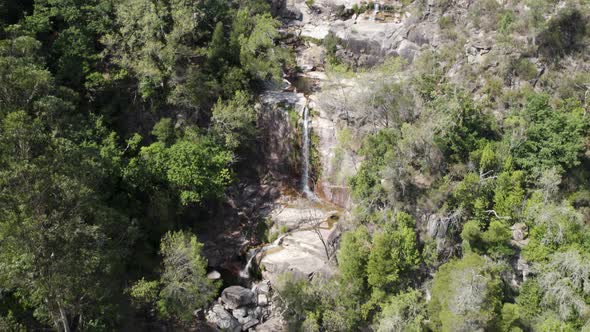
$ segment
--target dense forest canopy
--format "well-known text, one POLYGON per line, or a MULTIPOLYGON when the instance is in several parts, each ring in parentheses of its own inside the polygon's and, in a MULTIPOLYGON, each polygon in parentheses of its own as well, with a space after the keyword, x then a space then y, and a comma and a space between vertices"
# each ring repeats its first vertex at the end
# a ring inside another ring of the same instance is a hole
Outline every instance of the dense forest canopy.
MULTIPOLYGON (((195 323, 194 310, 207 307, 218 296, 221 284, 206 277, 207 267, 197 235, 227 198, 229 189, 260 160, 257 97, 265 88, 281 85, 284 73, 298 70, 292 48, 283 42, 282 22, 271 14, 271 4, 264 0, 119 0, 2 0, 0 12, 0 330, 124 331, 137 320, 158 321, 187 330, 195 323)), ((343 42, 331 33, 322 41, 310 40, 326 49, 325 68, 333 82, 355 79, 370 90, 324 103, 343 114, 349 128, 341 131, 336 151, 359 154, 361 162, 348 183, 354 202, 334 263, 337 271, 332 278, 300 279, 287 272, 276 286, 282 314, 293 330, 318 331, 590 331, 590 165, 589 70, 590 2, 583 0, 474 1, 463 14, 457 0, 399 1, 400 10, 432 14, 445 42, 435 49, 425 49, 411 62, 396 56, 367 69, 348 64, 342 57, 343 42), (464 62, 463 43, 472 31, 461 30, 463 18, 483 34, 494 32, 493 65, 464 62), (369 120, 371 130, 354 130, 354 112, 369 120), (526 16, 514 9, 526 5, 526 16)), ((373 7, 365 4, 341 15, 358 15, 373 7)))
POLYGON ((190 256, 191 278, 202 278, 206 267, 199 253, 201 245, 187 233, 166 233, 175 229, 191 229, 185 222, 186 211, 202 211, 224 196, 225 188, 235 179, 233 165, 255 135, 255 116, 250 101, 263 82, 280 78, 281 68, 289 62, 289 52, 276 45, 278 22, 270 16, 267 2, 181 1, 38 0, 1 2, 0 81, 1 219, 0 234, 0 330, 36 329, 47 326, 60 330, 108 330, 122 326, 124 313, 129 310, 128 285, 145 275, 146 280, 161 275, 158 282, 142 283, 130 293, 154 291, 162 317, 184 319, 192 314, 192 305, 201 306, 216 294, 217 286, 200 287, 195 279, 188 288, 179 284, 175 255, 190 256), (184 113, 188 120, 180 127, 171 118, 184 113))

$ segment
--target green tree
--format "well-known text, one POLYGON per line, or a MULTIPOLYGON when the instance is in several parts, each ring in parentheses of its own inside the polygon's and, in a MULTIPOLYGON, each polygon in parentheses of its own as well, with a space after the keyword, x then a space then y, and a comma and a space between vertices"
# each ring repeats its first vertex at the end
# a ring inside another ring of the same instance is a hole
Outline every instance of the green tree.
POLYGON ((195 235, 180 231, 167 233, 162 239, 160 250, 162 257, 164 270, 160 280, 162 287, 159 293, 158 308, 161 314, 165 317, 173 316, 186 321, 191 321, 195 308, 202 308, 215 298, 219 285, 206 277, 207 262, 201 255, 202 244, 198 242, 195 235))
POLYGON ((0 41, 0 83, 4 88, 0 89, 0 117, 4 116, 6 112, 20 110, 24 110, 33 111, 36 102, 39 102, 41 98, 46 97, 53 89, 53 78, 50 72, 38 61, 37 54, 41 47, 41 43, 33 38, 26 36, 21 36, 13 39, 4 40, 0 41))
POLYGON ((425 330, 424 320, 426 319, 426 306, 421 293, 417 290, 412 290, 408 292, 400 294, 391 298, 384 306, 383 311, 379 314, 377 327, 376 331, 381 332, 408 331, 416 332, 425 330))
POLYGON ((100 54, 102 50, 98 41, 100 36, 112 30, 112 22, 110 18, 114 11, 113 2, 104 0, 90 0, 86 1, 72 0, 36 0, 32 14, 26 17, 23 23, 23 28, 32 35, 36 35, 41 40, 48 51, 49 58, 48 65, 58 81, 76 90, 83 89, 86 78, 98 72, 101 58, 100 54))
POLYGON ((357 230, 345 233, 342 238, 340 250, 338 256, 340 278, 339 279, 344 288, 351 290, 359 299, 366 294, 366 268, 370 250, 370 237, 366 228, 361 225, 357 230))
POLYGON ((495 183, 494 198, 494 209, 497 214, 503 218, 506 218, 513 221, 517 219, 520 215, 522 208, 525 192, 522 185, 524 178, 524 172, 520 171, 515 171, 511 172, 504 172, 500 173, 495 183))
POLYGON ((281 77, 281 69, 283 64, 287 63, 290 59, 288 51, 275 45, 275 40, 279 37, 277 29, 281 24, 269 14, 260 14, 252 17, 249 12, 248 7, 239 11, 236 16, 232 32, 231 41, 235 47, 239 44, 239 56, 241 66, 254 78, 260 80, 274 79, 276 81, 280 81, 281 77))
POLYGON ((169 147, 165 146, 162 142, 156 142, 149 146, 141 148, 138 161, 131 162, 137 167, 130 170, 130 178, 140 181, 144 174, 151 178, 143 185, 150 186, 166 185, 177 192, 183 205, 194 203, 199 203, 208 198, 219 198, 223 193, 232 179, 230 165, 233 159, 232 153, 217 145, 212 138, 194 133, 187 133, 184 137, 169 147))
MULTIPOLYGON (((420 252, 418 251, 415 230, 401 222, 397 229, 393 230, 386 230, 375 235, 373 239, 373 245, 371 249, 367 266, 367 276, 368 284, 375 289, 387 290, 391 290, 395 291, 397 287, 403 284, 403 278, 417 267, 420 262, 420 252)), ((396 219, 404 219, 407 215, 403 213, 399 213, 396 219)))
POLYGON ((486 258, 473 254, 468 254, 461 259, 451 261, 441 266, 435 275, 432 291, 432 298, 429 304, 430 317, 432 321, 432 328, 437 331, 471 331, 481 329, 494 329, 496 322, 501 310, 502 298, 501 282, 498 275, 499 271, 493 262, 486 261, 486 258))
POLYGON ((228 148, 233 149, 246 145, 255 139, 256 127, 256 114, 251 102, 250 97, 245 91, 237 91, 231 100, 224 102, 220 100, 214 105, 212 117, 213 130, 217 135, 221 136, 228 148))
POLYGON ((554 109, 549 104, 549 95, 535 94, 530 96, 524 109, 505 121, 509 130, 510 145, 512 148, 514 161, 528 171, 534 171, 537 175, 544 170, 555 167, 562 172, 580 164, 580 156, 584 147, 585 138, 588 128, 588 120, 583 114, 583 110, 577 101, 566 101, 560 109, 554 109))
POLYGON ((138 78, 138 91, 144 99, 152 97, 157 93, 163 93, 173 85, 178 83, 171 81, 175 74, 176 66, 183 61, 187 61, 196 51, 196 46, 206 33, 205 29, 199 29, 200 24, 205 20, 205 12, 200 2, 188 2, 180 0, 174 0, 167 3, 148 0, 126 0, 119 2, 116 6, 116 23, 121 28, 104 36, 103 41, 117 64, 129 71, 138 78))
POLYGON ((120 285, 115 281, 132 234, 128 220, 108 202, 108 194, 103 191, 110 162, 101 156, 100 150, 95 144, 88 142, 75 142, 65 138, 52 136, 39 121, 21 111, 9 113, 3 120, 0 129, 0 212, 0 234, 2 249, 0 253, 0 287, 14 290, 23 303, 34 309, 35 317, 42 322, 52 324, 56 330, 69 331, 75 326, 83 329, 98 325, 112 326, 114 318, 112 300, 120 285))

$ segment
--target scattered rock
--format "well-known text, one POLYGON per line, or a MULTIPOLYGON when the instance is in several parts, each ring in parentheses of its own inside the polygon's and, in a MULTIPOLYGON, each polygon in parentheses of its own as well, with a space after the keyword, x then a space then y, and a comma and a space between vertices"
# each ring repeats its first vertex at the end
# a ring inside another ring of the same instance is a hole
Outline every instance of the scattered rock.
POLYGON ((244 306, 255 303, 255 294, 250 290, 246 288, 239 286, 230 286, 222 291, 221 300, 227 307, 231 309, 235 309, 244 306))
POLYGON ((245 331, 259 324, 259 320, 254 318, 246 322, 242 325, 242 331, 245 331))
POLYGON ((528 261, 521 257, 519 257, 517 263, 517 270, 522 273, 522 277, 523 281, 526 281, 528 276, 531 274, 531 267, 528 261))
POLYGON ((512 226, 511 225, 512 235, 512 239, 515 241, 519 242, 525 240, 528 234, 528 228, 526 224, 522 223, 517 223, 512 226))
POLYGON ((258 294, 263 294, 268 295, 270 292, 271 287, 270 285, 270 281, 268 280, 264 280, 259 283, 255 285, 254 284, 253 291, 254 292, 258 294))
POLYGON ((232 311, 232 315, 239 320, 239 319, 247 316, 248 314, 248 312, 246 308, 237 308, 232 311))
POLYGON ((264 307, 268 305, 268 300, 267 296, 263 294, 259 294, 258 296, 257 303, 259 306, 264 307))
POLYGON ((237 332, 242 330, 241 326, 237 319, 235 318, 219 304, 215 304, 212 308, 207 314, 206 318, 208 322, 214 324, 219 328, 225 331, 237 332))
POLYGON ((217 280, 221 279, 221 275, 218 271, 214 270, 207 274, 207 278, 211 280, 217 280))

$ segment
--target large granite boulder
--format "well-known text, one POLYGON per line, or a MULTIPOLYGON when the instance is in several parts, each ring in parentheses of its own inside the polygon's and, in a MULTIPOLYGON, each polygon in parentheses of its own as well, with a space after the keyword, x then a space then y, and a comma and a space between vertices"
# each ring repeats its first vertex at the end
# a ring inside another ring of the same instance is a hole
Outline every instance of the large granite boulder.
POLYGON ((248 289, 240 286, 230 286, 222 291, 220 299, 224 305, 228 308, 232 309, 236 309, 239 307, 245 306, 256 303, 256 297, 255 293, 248 289))

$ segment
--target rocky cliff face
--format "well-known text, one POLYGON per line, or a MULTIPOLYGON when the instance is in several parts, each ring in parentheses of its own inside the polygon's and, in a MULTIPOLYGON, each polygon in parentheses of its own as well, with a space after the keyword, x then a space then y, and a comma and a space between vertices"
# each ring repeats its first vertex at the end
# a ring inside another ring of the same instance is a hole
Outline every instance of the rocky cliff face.
MULTIPOLYGON (((381 77, 361 70, 348 76, 335 71, 326 70, 328 58, 332 56, 353 69, 365 68, 381 64, 388 58, 402 59, 405 64, 421 64, 421 56, 435 50, 444 55, 433 60, 443 71, 444 79, 473 93, 476 99, 490 98, 484 86, 488 80, 482 73, 506 77, 503 87, 509 89, 529 84, 533 90, 547 70, 538 55, 516 46, 499 43, 502 38, 497 30, 486 27, 486 17, 472 18, 471 7, 478 5, 477 1, 463 0, 452 1, 449 8, 441 9, 439 0, 417 1, 404 8, 398 0, 380 3, 391 7, 386 12, 370 8, 355 14, 351 8, 360 1, 349 0, 271 0, 272 12, 284 22, 283 31, 293 40, 297 63, 300 70, 290 83, 269 90, 261 95, 257 106, 262 137, 260 141, 270 182, 277 194, 245 196, 244 201, 264 201, 249 205, 247 216, 256 210, 271 223, 269 233, 279 237, 275 243, 249 249, 250 255, 271 287, 281 273, 290 272, 302 278, 311 278, 316 274, 331 275, 336 270, 332 258, 336 251, 343 223, 333 224, 351 209, 352 202, 348 179, 356 173, 362 160, 358 153, 364 136, 388 125, 389 119, 376 119, 371 99, 374 89, 384 82, 391 84, 401 80, 396 73, 385 73, 381 77), (300 176, 302 163, 301 118, 305 106, 310 110, 312 133, 312 189, 318 197, 302 197, 300 176), (513 59, 526 59, 530 64, 527 75, 505 67, 502 63, 513 63, 513 59), (333 50, 327 50, 323 41, 329 36, 338 40, 333 50), (451 29, 446 22, 454 22, 455 28, 451 29)), ((219 326, 237 330, 266 322, 266 328, 277 331, 284 328, 278 314, 265 309, 264 314, 256 313, 254 302, 232 307, 222 300, 210 312, 210 320, 219 326)), ((422 237, 435 239, 439 254, 451 256, 459 248, 448 243, 446 234, 456 215, 436 215, 433 211, 418 211, 422 237)), ((421 105, 402 105, 401 117, 414 118, 421 105)), ((428 188, 432 182, 423 174, 417 174, 411 180, 420 188, 428 188)), ((525 262, 517 262, 523 278, 529 273, 525 262)), ((515 33, 512 43, 525 42, 527 37, 515 33)), ((519 3, 513 10, 519 14, 530 10, 519 3)), ((272 302, 272 294, 261 300, 272 302)), ((498 112, 502 111, 502 105, 498 104, 498 112)), ((576 67, 570 62, 564 66, 576 67)))

